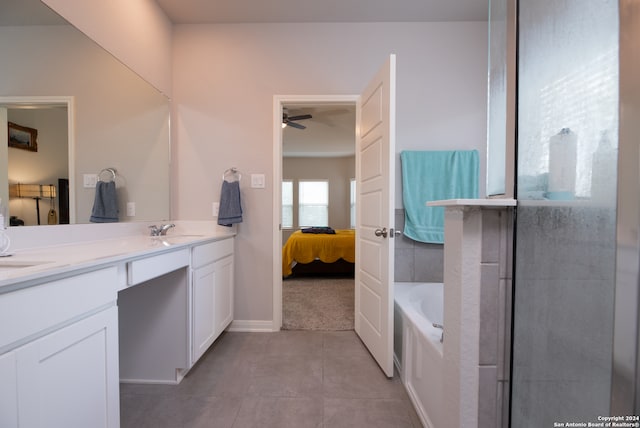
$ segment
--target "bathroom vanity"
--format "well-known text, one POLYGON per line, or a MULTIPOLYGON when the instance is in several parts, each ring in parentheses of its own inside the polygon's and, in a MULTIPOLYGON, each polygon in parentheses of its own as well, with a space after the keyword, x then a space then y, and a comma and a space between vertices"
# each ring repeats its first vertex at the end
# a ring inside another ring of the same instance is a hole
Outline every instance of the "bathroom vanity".
POLYGON ((233 319, 233 233, 210 229, 196 234, 170 234, 164 237, 151 237, 140 234, 59 245, 19 249, 10 257, 0 258, 0 427, 119 427, 119 382, 178 383, 233 319))

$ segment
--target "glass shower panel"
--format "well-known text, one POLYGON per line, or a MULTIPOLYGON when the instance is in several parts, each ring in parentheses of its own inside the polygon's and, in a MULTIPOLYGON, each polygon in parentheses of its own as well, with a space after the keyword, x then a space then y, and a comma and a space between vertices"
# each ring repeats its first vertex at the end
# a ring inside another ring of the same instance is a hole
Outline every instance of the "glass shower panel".
POLYGON ((489 33, 488 108, 487 131, 487 195, 494 195, 504 194, 506 190, 505 160, 506 150, 505 145, 506 139, 507 95, 507 0, 489 0, 489 33))
POLYGON ((554 422, 596 422, 599 415, 608 415, 610 406, 616 245, 616 166, 618 133, 618 2, 605 0, 521 0, 519 4, 517 214, 514 285, 514 305, 511 427, 553 426, 554 422))

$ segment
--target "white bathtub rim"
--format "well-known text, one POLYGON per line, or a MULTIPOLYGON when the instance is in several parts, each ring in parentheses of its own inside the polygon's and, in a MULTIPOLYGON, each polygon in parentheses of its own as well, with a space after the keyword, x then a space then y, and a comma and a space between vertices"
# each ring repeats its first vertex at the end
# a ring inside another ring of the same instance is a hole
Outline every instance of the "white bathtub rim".
POLYGON ((415 304, 409 300, 410 291, 415 287, 420 286, 443 286, 443 283, 428 283, 396 282, 394 285, 394 299, 402 314, 410 321, 413 326, 433 347, 437 351, 442 358, 443 356, 443 343, 439 341, 442 336, 443 331, 432 326, 434 321, 430 320, 421 311, 417 309, 415 304))
MULTIPOLYGON (((403 357, 406 367, 399 367, 404 386, 422 424, 426 428, 437 428, 431 418, 439 415, 439 404, 433 409, 434 415, 430 415, 427 411, 427 407, 433 407, 433 404, 429 406, 422 402, 420 396, 413 382, 425 382, 414 378, 413 367, 413 352, 411 346, 421 347, 426 354, 421 355, 430 355, 434 361, 444 362, 443 353, 443 344, 439 342, 442 331, 433 327, 421 309, 421 305, 411 301, 411 297, 416 297, 412 292, 417 287, 428 285, 444 286, 440 283, 395 283, 395 305, 403 321, 403 341, 412 336, 416 339, 403 344, 403 357)), ((434 384, 432 379, 430 388, 435 388, 442 393, 442 379, 434 384)), ((442 367, 437 362, 434 367, 442 367)))

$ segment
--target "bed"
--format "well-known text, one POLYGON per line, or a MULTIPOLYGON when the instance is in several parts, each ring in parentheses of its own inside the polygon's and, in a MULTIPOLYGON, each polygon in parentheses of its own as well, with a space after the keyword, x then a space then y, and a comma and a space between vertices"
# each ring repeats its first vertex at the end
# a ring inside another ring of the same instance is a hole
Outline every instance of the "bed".
POLYGON ((282 265, 283 277, 287 277, 293 274, 295 270, 308 273, 313 272, 315 268, 308 271, 310 267, 314 266, 327 273, 344 273, 353 272, 353 263, 355 263, 355 231, 337 229, 334 234, 293 232, 282 249, 282 265))

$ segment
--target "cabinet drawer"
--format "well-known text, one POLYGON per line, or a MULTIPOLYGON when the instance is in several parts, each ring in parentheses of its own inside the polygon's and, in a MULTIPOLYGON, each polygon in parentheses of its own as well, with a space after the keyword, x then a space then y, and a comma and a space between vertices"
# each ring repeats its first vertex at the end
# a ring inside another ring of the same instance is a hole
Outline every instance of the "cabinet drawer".
POLYGON ((8 349, 7 346, 18 341, 24 342, 41 332, 112 302, 115 304, 117 297, 117 267, 103 269, 46 283, 5 294, 0 296, 0 325, 9 327, 0 329, 0 354, 8 349))
POLYGON ((196 268, 212 262, 228 255, 233 254, 233 238, 221 240, 198 246, 193 249, 193 256, 192 267, 196 268))
POLYGON ((128 277, 127 282, 129 286, 138 284, 163 275, 178 269, 189 265, 189 249, 183 249, 134 261, 128 263, 128 277))

